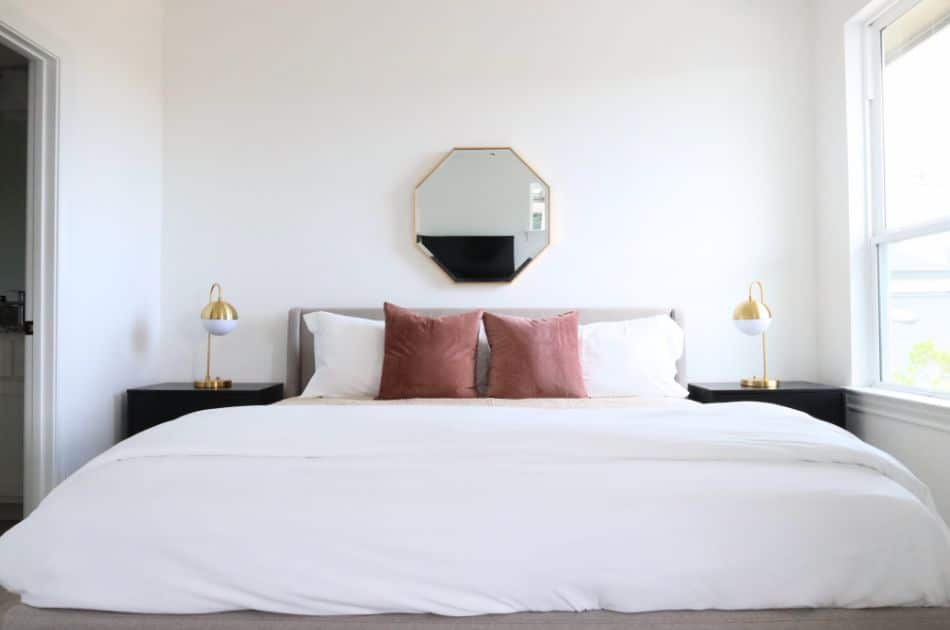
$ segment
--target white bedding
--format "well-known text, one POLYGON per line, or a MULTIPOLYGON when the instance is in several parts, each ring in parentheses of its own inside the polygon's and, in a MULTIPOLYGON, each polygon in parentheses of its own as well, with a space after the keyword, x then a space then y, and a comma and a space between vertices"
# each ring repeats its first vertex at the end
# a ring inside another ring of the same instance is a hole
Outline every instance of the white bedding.
POLYGON ((788 409, 756 403, 568 409, 430 405, 286 405, 222 409, 193 414, 135 436, 98 457, 56 489, 28 519, 0 538, 0 584, 32 605, 138 612, 195 613, 244 609, 318 615, 396 612, 462 615, 535 611, 860 607, 950 604, 950 539, 925 486, 894 459, 837 428, 788 409))
POLYGON ((300 396, 286 399, 274 404, 285 405, 346 405, 403 406, 407 405, 418 406, 508 407, 547 409, 650 408, 655 409, 681 408, 699 406, 701 403, 682 398, 630 397, 579 398, 511 399, 482 397, 474 398, 424 398, 378 400, 374 398, 329 398, 300 396))

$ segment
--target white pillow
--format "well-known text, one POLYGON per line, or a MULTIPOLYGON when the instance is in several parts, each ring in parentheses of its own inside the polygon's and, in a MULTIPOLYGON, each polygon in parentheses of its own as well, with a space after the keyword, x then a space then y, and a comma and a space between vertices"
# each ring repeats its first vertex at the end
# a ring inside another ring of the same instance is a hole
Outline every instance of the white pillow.
POLYGON ((590 323, 579 327, 581 364, 587 392, 590 398, 639 396, 644 397, 686 397, 689 392, 676 381, 676 362, 683 353, 684 337, 682 329, 666 314, 622 321, 590 323))
POLYGON ((346 316, 316 310, 303 316, 304 323, 314 336, 315 371, 301 397, 352 398, 375 398, 379 392, 384 354, 385 334, 385 322, 346 316))

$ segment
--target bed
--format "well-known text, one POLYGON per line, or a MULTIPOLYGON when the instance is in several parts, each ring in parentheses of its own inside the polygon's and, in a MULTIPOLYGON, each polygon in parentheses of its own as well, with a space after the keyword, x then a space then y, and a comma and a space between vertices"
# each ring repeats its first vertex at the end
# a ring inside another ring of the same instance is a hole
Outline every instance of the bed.
MULTIPOLYGON (((135 436, 101 455, 57 488, 31 517, 0 539, 0 584, 24 597, 5 612, 2 629, 103 628, 205 629, 258 628, 356 629, 695 628, 945 628, 950 620, 950 538, 925 486, 898 462, 840 429, 791 410, 755 403, 704 405, 679 400, 369 402, 290 399, 276 406, 203 411, 135 436)), ((310 309, 292 309, 289 322, 287 392, 298 394, 314 369, 312 346, 300 317, 310 309)), ((658 309, 581 310, 581 322, 621 319, 671 311, 658 309)), ((379 318, 379 310, 333 311, 379 318)), ((556 310, 517 313, 543 316, 556 310)))

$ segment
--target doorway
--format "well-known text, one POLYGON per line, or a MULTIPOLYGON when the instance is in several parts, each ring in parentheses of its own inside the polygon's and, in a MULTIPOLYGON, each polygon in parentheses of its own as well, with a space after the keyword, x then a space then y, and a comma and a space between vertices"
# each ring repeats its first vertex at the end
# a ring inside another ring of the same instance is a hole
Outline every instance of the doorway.
POLYGON ((58 214, 57 209, 59 58, 28 37, 0 21, 0 147, 0 336, 0 530, 31 512, 60 479, 55 455, 57 256, 58 214))
POLYGON ((0 533, 22 519, 24 490, 25 367, 27 248, 26 240, 29 101, 29 60, 8 47, 0 45, 0 533))

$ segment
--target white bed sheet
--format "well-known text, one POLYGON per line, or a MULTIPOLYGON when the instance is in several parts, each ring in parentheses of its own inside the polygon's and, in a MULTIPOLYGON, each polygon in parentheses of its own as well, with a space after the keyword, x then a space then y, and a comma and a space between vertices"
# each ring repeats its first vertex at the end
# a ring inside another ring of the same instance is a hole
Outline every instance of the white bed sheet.
POLYGON ((192 613, 246 609, 324 615, 396 612, 465 615, 527 611, 726 609, 948 605, 950 601, 950 539, 925 486, 895 460, 840 429, 789 409, 757 403, 652 405, 636 403, 610 408, 492 407, 481 405, 401 404, 299 404, 223 409, 193 414, 135 436, 98 457, 56 489, 31 516, 0 539, 0 584, 32 605, 139 612, 192 613))

